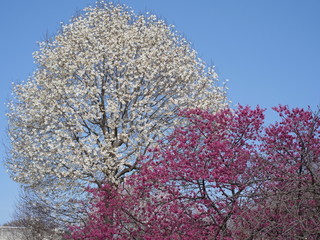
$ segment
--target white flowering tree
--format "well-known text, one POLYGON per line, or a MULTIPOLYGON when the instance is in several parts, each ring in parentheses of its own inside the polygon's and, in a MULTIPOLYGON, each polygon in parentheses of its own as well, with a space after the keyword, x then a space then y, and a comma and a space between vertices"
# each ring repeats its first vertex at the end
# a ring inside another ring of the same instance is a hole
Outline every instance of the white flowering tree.
POLYGON ((188 42, 163 21, 150 14, 137 15, 127 7, 103 2, 96 6, 86 8, 82 15, 75 18, 68 24, 62 26, 62 30, 50 42, 40 43, 40 50, 34 53, 37 69, 27 82, 13 86, 14 98, 9 105, 9 135, 11 139, 11 151, 7 164, 13 178, 24 185, 43 193, 47 197, 54 193, 59 193, 59 199, 68 198, 82 192, 83 188, 89 184, 95 183, 99 186, 105 181, 117 183, 127 173, 135 169, 141 155, 145 154, 147 149, 166 134, 179 121, 178 110, 185 108, 201 108, 213 111, 226 106, 225 89, 216 85, 217 77, 213 69, 207 67, 199 58, 188 42))

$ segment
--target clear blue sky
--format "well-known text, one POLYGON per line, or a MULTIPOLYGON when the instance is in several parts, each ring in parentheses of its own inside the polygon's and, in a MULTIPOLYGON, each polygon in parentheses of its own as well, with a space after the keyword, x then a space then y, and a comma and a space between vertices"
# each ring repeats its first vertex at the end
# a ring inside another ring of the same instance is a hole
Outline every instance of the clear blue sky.
MULTIPOLYGON (((121 0, 138 12, 150 11, 167 20, 170 24, 174 24, 181 33, 190 41, 203 59, 209 63, 215 65, 221 79, 229 79, 229 97, 234 104, 239 103, 254 106, 258 104, 263 107, 268 108, 280 104, 287 104, 291 106, 307 107, 309 104, 314 110, 320 102, 320 0, 270 0, 266 1, 248 0, 160 0, 121 0)), ((18 0, 14 1, 4 0, 1 4, 0 27, 1 31, 0 40, 0 62, 1 70, 0 81, 1 85, 0 104, 0 127, 2 143, 7 143, 5 130, 7 126, 5 115, 6 110, 5 103, 10 96, 11 88, 11 82, 24 81, 35 69, 31 53, 37 49, 37 42, 45 39, 46 33, 53 34, 58 30, 60 21, 67 22, 74 13, 93 2, 88 0, 18 0)), ((0 170, 0 224, 9 221, 14 209, 14 205, 18 197, 18 185, 11 181, 1 165, 0 170)), ((276 118, 272 111, 268 111, 268 121, 272 121, 276 118)), ((5 159, 5 148, 1 144, 0 153, 5 159)))

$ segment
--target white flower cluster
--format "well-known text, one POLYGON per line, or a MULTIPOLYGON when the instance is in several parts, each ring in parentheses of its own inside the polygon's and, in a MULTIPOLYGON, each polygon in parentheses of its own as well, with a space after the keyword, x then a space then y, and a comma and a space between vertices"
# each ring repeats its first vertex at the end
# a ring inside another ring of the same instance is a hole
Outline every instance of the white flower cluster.
POLYGON ((81 189, 89 183, 101 183, 105 181, 116 181, 135 166, 141 154, 146 153, 147 148, 165 135, 179 121, 178 110, 185 108, 202 108, 214 111, 227 105, 224 87, 217 87, 217 77, 213 69, 208 69, 187 42, 162 20, 153 15, 135 15, 132 10, 124 6, 105 3, 95 7, 86 8, 83 15, 73 19, 71 23, 64 25, 61 32, 50 42, 40 44, 40 49, 34 55, 38 68, 30 79, 25 83, 17 85, 13 89, 15 98, 9 105, 9 133, 12 145, 11 156, 6 162, 15 180, 33 188, 38 188, 45 193, 59 189, 81 189))

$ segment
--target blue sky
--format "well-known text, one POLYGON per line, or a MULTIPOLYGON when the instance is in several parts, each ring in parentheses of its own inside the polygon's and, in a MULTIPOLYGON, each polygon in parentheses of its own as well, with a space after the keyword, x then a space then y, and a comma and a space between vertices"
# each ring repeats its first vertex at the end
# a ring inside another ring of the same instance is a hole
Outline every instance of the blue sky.
MULTIPOLYGON (((292 107, 306 107, 310 105, 314 110, 320 103, 320 0, 270 0, 266 1, 248 0, 200 0, 196 1, 182 0, 124 0, 120 2, 132 7, 137 12, 150 11, 165 19, 172 24, 190 41, 198 52, 200 57, 210 64, 214 64, 221 80, 229 79, 229 98, 234 104, 239 103, 254 106, 258 104, 267 109, 279 104, 286 104, 292 107)), ((14 1, 4 0, 1 5, 0 25, 1 29, 0 42, 0 64, 1 68, 0 83, 0 134, 2 143, 0 150, 1 158, 5 159, 5 150, 3 144, 7 144, 6 135, 7 122, 5 116, 6 108, 4 103, 10 98, 11 88, 11 82, 18 82, 26 79, 35 69, 32 57, 32 52, 38 49, 36 42, 44 40, 47 33, 53 34, 58 30, 60 21, 67 22, 75 12, 94 2, 87 0, 57 0, 53 1, 45 0, 18 0, 14 1)), ((18 198, 18 185, 11 181, 3 166, 0 166, 0 225, 9 221, 14 211, 14 205, 18 198)), ((272 111, 267 110, 267 122, 274 121, 276 117, 272 111)))

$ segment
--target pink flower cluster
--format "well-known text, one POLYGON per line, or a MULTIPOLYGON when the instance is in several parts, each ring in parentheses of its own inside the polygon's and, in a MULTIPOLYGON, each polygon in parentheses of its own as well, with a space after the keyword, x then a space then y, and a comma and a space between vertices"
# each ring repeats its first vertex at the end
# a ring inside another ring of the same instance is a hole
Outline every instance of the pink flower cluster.
POLYGON ((181 115, 187 120, 185 125, 177 128, 171 135, 156 148, 151 150, 141 161, 139 171, 126 177, 124 183, 116 186, 107 183, 100 189, 91 189, 93 200, 90 204, 90 212, 84 225, 72 227, 72 239, 144 239, 148 240, 209 239, 320 239, 320 118, 309 109, 289 109, 286 105, 274 108, 279 114, 281 121, 268 127, 263 126, 264 111, 258 107, 254 109, 240 106, 236 110, 226 109, 213 114, 198 109, 182 111, 181 115))

